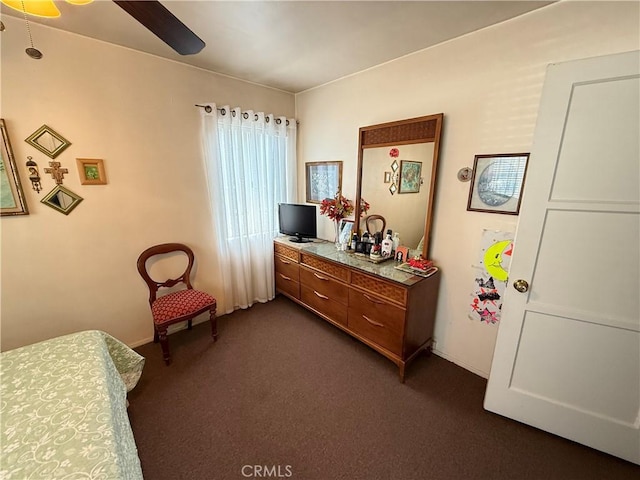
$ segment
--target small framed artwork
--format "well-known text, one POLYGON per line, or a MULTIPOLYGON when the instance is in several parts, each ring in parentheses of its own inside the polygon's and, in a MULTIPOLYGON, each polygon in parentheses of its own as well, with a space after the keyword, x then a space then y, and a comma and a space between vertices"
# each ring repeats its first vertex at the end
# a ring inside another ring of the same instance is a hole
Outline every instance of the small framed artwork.
POLYGON ((400 246, 396 249, 395 254, 395 260, 398 262, 402 263, 406 263, 409 259, 409 251, 408 247, 404 246, 400 246))
POLYGON ((353 220, 341 219, 339 226, 339 236, 338 241, 342 244, 349 244, 350 242, 353 230, 354 222, 353 220))
POLYGON ((0 118, 0 125, 2 140, 2 144, 0 158, 0 215, 4 216, 15 215, 25 215, 29 214, 17 169, 9 137, 4 120, 0 118))
POLYGON ((467 208, 468 211, 518 215, 519 211, 529 157, 529 153, 477 155, 475 157, 467 208))
POLYGON ((421 176, 422 162, 410 161, 402 160, 400 166, 399 188, 397 192, 401 194, 406 193, 419 193, 421 182, 421 176))
POLYGON ((342 161, 329 161, 327 162, 310 162, 305 164, 306 168, 306 202, 321 204, 324 199, 329 198, 335 198, 336 194, 341 191, 342 171, 342 161))
POLYGON ((80 179, 82 185, 103 185, 107 184, 107 181, 104 167, 104 163, 102 159, 96 159, 76 158, 80 179))
POLYGON ((391 183, 391 172, 389 171, 385 171, 384 174, 384 183, 389 184, 387 183, 391 183))

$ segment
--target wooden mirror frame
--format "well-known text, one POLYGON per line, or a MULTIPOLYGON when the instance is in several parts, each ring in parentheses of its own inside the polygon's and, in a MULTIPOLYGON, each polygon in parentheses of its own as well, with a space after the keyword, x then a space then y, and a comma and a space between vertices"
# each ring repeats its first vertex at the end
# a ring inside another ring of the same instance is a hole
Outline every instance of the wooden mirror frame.
MULTIPOLYGON (((362 177, 364 150, 370 148, 425 143, 434 143, 431 181, 426 214, 422 255, 425 258, 429 258, 430 235, 436 186, 437 170, 444 114, 440 113, 432 115, 362 127, 359 130, 359 141, 357 175, 356 206, 360 205, 362 186, 362 177)), ((354 228, 357 233, 360 229, 360 216, 356 214, 354 228)))

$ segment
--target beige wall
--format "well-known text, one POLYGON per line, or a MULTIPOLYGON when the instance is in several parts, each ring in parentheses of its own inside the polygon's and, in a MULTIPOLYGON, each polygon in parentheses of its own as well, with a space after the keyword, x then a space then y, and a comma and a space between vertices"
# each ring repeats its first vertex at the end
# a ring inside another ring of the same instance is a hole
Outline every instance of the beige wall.
POLYGON ((31 215, 1 218, 1 329, 3 350, 82 329, 101 329, 134 346, 151 340, 152 332, 146 287, 134 267, 140 251, 153 244, 174 241, 190 244, 199 260, 195 285, 220 297, 222 293, 216 271, 216 259, 210 246, 214 234, 208 206, 199 139, 200 118, 195 103, 211 101, 294 117, 294 96, 86 38, 31 24, 35 46, 45 54, 43 59, 35 61, 24 53, 28 40, 23 21, 4 16, 5 30, 1 35, 1 116, 6 121, 31 215), (54 181, 43 173, 50 159, 22 141, 44 123, 73 143, 56 160, 69 170, 63 184, 85 199, 68 217, 38 202, 54 187, 54 181), (75 158, 104 158, 109 183, 105 186, 80 186, 75 158), (40 167, 44 190, 38 194, 30 188, 25 167, 26 155, 31 155, 40 167))
MULTIPOLYGON (((546 65, 552 63, 637 49, 640 45, 639 3, 635 2, 562 2, 505 23, 466 36, 297 95, 296 99, 297 117, 300 121, 298 161, 343 160, 343 193, 349 198, 355 198, 358 127, 442 112, 445 116, 433 229, 432 258, 444 270, 436 321, 436 352, 481 375, 488 376, 498 325, 487 325, 469 319, 467 315, 474 275, 471 265, 477 263, 482 229, 516 231, 517 217, 466 211, 469 183, 460 183, 455 176, 460 167, 473 166, 474 154, 530 152, 546 65)), ((323 217, 319 220, 321 235, 331 239, 331 223, 323 217)), ((304 183, 300 177, 299 197, 304 198, 304 183)))

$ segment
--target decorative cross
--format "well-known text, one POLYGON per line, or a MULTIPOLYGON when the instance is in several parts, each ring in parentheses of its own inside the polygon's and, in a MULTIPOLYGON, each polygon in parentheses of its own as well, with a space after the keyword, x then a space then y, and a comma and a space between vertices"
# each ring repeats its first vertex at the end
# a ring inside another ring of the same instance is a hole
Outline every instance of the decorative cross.
POLYGON ((60 168, 61 166, 60 162, 51 161, 49 164, 51 168, 45 168, 44 171, 45 173, 50 174, 57 184, 59 185, 63 183, 64 174, 68 173, 68 169, 64 168, 60 168))

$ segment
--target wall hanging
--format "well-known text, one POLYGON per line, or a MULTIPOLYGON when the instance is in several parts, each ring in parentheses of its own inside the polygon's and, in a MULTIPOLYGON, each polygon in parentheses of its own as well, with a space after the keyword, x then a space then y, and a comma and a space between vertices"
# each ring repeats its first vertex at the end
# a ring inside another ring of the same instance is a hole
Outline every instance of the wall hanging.
POLYGON ((476 155, 468 200, 467 211, 474 211, 518 215, 521 201, 521 194, 523 189, 528 161, 529 153, 513 154, 476 155))
POLYGON ((38 194, 42 190, 41 179, 38 166, 31 156, 28 155, 26 165, 28 169, 29 173, 29 180, 31 181, 33 190, 35 190, 38 194))
POLYGON ((84 199, 61 185, 58 185, 42 199, 40 202, 66 215, 67 215, 84 199))
POLYGON ((471 296, 470 309, 468 316, 471 320, 475 320, 488 324, 495 324, 500 322, 503 297, 508 278, 508 274, 514 246, 513 242, 514 234, 510 232, 483 230, 481 241, 481 247, 478 265, 474 265, 474 284, 471 296))
POLYGON ((54 159, 64 150, 71 145, 71 143, 51 128, 46 125, 43 125, 25 140, 28 143, 51 158, 54 159))
POLYGON ((20 181, 8 134, 4 120, 0 118, 0 127, 2 135, 2 144, 0 160, 0 215, 25 215, 29 213, 20 181))
POLYGON ((342 173, 342 161, 330 161, 328 162, 310 162, 305 164, 306 168, 306 202, 321 204, 324 199, 333 198, 341 191, 342 173))
POLYGON ((95 159, 77 158, 76 160, 81 183, 83 185, 103 185, 107 184, 106 174, 104 167, 104 163, 102 159, 95 159))
POLYGON ((55 181, 56 184, 60 185, 63 183, 64 175, 68 173, 68 169, 64 168, 61 168, 61 163, 53 161, 54 162, 49 162, 50 168, 44 168, 44 172, 51 175, 51 176, 55 181))

